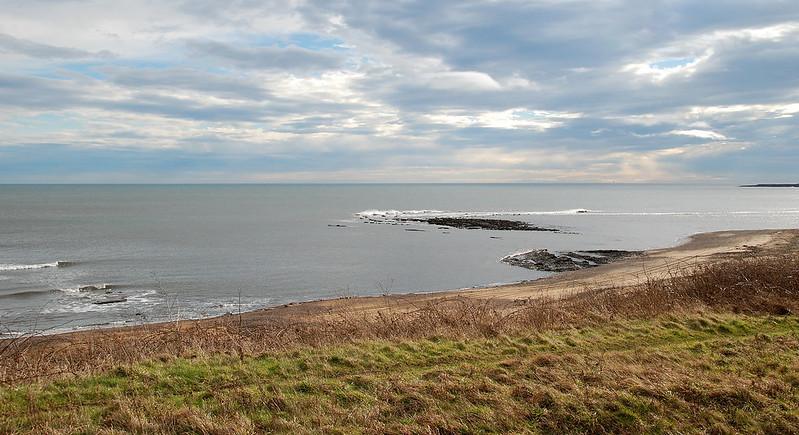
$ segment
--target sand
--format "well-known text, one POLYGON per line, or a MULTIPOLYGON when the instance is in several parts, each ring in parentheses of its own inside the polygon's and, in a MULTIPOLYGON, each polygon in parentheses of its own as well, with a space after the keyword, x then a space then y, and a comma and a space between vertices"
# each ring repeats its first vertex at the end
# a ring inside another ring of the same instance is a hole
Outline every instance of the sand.
MULTIPOLYGON (((593 268, 558 274, 548 278, 503 286, 425 293, 345 298, 290 304, 243 313, 240 318, 241 324, 251 327, 279 322, 300 323, 321 321, 343 315, 374 315, 386 311, 404 312, 414 310, 425 304, 461 298, 466 298, 510 306, 526 300, 545 297, 556 298, 572 295, 590 289, 631 286, 652 279, 660 279, 676 272, 729 258, 762 255, 774 255, 799 251, 799 230, 780 230, 728 231, 697 234, 689 238, 687 242, 675 247, 648 251, 640 256, 593 268)), ((96 335, 133 338, 165 328, 175 328, 176 322, 81 331, 40 337, 41 341, 50 343, 78 341, 96 335)), ((182 321, 177 325, 180 329, 194 326, 211 327, 217 322, 229 322, 230 315, 216 318, 182 321)))
POLYGON ((298 319, 322 316, 336 316, 342 313, 376 314, 381 311, 390 310, 408 311, 426 303, 456 297, 491 300, 500 304, 540 297, 557 298, 571 295, 590 289, 631 286, 648 280, 665 278, 671 273, 738 256, 768 255, 799 251, 799 230, 788 229, 784 230, 750 230, 703 233, 692 236, 684 243, 675 247, 646 251, 644 255, 593 268, 561 273, 545 279, 500 286, 429 293, 346 298, 293 304, 250 312, 243 316, 244 321, 251 324, 271 319, 298 319))

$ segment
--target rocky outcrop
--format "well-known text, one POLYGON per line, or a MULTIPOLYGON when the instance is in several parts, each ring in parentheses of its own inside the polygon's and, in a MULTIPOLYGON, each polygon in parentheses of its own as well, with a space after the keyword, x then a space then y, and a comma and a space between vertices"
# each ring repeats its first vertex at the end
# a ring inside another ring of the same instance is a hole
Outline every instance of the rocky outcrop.
POLYGON ((435 217, 436 218, 413 219, 408 219, 417 222, 423 222, 440 227, 448 227, 466 229, 478 229, 508 231, 538 231, 559 232, 559 229, 551 228, 538 227, 525 222, 500 219, 469 218, 435 217))
POLYGON ((93 301, 92 304, 97 305, 103 305, 119 303, 127 302, 127 298, 125 297, 109 297, 111 298, 107 298, 93 301))
POLYGON ((504 257, 501 261, 507 264, 534 270, 554 272, 562 272, 578 270, 598 266, 622 259, 641 255, 642 253, 638 251, 608 250, 596 250, 578 251, 554 254, 545 249, 540 250, 534 250, 504 257))

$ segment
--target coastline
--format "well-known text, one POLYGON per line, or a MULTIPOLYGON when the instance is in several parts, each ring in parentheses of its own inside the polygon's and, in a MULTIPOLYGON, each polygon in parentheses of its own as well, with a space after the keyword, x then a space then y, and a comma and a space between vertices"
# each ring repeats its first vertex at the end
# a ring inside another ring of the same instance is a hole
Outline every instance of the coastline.
POLYGON ((118 338, 134 338, 141 334, 172 328, 213 327, 233 321, 249 328, 278 323, 295 324, 311 324, 345 316, 375 316, 388 313, 401 313, 416 310, 420 305, 462 299, 482 301, 500 309, 510 308, 541 298, 556 299, 575 295, 590 290, 626 287, 667 277, 676 272, 735 257, 758 255, 777 255, 782 253, 799 251, 799 229, 767 229, 763 230, 729 230, 694 234, 675 246, 644 251, 643 255, 591 268, 557 274, 536 280, 449 290, 372 296, 358 296, 297 302, 221 316, 124 326, 78 330, 36 335, 30 338, 38 343, 52 345, 92 339, 102 336, 118 338))

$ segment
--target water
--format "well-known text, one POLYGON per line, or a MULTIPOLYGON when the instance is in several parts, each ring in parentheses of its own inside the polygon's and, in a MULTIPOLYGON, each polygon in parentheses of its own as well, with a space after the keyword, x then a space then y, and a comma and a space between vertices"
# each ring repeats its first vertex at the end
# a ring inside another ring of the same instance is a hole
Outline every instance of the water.
POLYGON ((697 232, 727 229, 787 228, 799 226, 799 189, 744 189, 731 186, 589 185, 255 185, 117 186, 7 186, 0 186, 0 327, 7 331, 64 330, 213 315, 320 298, 460 288, 539 278, 547 274, 505 265, 498 260, 507 254, 538 248, 561 250, 614 248, 631 250, 670 246, 697 232), (442 229, 424 224, 392 225, 394 216, 414 216, 414 210, 436 215, 500 216, 563 229, 563 233, 442 229), (380 217, 386 224, 369 224, 359 216, 380 217), (87 285, 109 286, 108 290, 78 291, 87 285), (96 305, 108 299, 128 298, 126 302, 96 305))

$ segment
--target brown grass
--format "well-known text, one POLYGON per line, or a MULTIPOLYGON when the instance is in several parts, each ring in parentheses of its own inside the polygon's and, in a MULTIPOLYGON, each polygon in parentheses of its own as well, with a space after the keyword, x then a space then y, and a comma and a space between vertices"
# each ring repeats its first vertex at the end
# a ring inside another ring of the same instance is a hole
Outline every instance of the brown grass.
POLYGON ((460 338, 482 338, 527 331, 542 331, 589 326, 620 319, 647 319, 666 314, 705 311, 747 313, 791 314, 799 309, 799 255, 779 256, 733 260, 704 266, 687 272, 675 271, 669 279, 648 281, 632 287, 585 292, 559 300, 529 299, 505 303, 489 300, 482 302, 460 297, 443 298, 408 311, 384 310, 375 315, 345 313, 332 317, 294 321, 281 318, 253 325, 232 316, 196 322, 192 321, 144 326, 134 329, 110 330, 49 337, 21 337, 0 342, 0 383, 15 384, 97 373, 119 366, 154 359, 194 358, 199 356, 232 355, 241 359, 271 351, 350 342, 370 339, 393 340, 437 337, 460 338))

